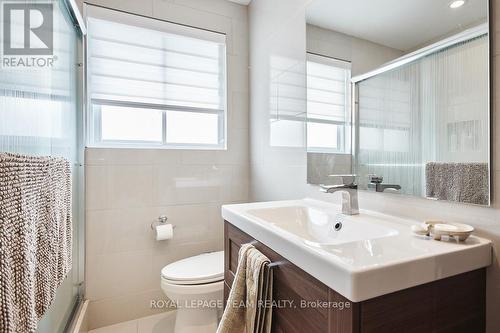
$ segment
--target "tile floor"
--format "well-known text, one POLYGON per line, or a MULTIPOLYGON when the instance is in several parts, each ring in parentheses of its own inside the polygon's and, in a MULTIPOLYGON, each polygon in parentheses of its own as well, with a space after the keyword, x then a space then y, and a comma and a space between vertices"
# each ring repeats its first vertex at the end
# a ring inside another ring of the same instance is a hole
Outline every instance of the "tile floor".
POLYGON ((172 333, 174 329, 175 319, 175 311, 171 311, 159 314, 121 323, 100 328, 89 331, 88 333, 172 333))

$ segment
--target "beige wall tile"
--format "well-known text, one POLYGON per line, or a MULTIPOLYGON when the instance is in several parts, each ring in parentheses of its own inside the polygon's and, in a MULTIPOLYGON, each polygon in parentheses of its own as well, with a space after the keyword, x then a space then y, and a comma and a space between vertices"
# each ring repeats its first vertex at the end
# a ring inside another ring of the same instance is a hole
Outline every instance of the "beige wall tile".
POLYGON ((225 191, 222 196, 222 200, 226 202, 234 202, 243 201, 248 199, 249 194, 250 172, 248 167, 233 166, 230 171, 227 172, 226 177, 230 177, 228 186, 224 188, 225 191))
POLYGON ((244 57, 248 59, 249 54, 248 51, 248 19, 245 13, 245 17, 242 19, 233 19, 232 22, 233 47, 231 51, 232 55, 240 56, 244 57))
POLYGON ((153 205, 159 206, 166 205, 171 205, 176 204, 178 200, 176 192, 177 188, 177 171, 179 167, 176 163, 178 162, 176 161, 167 165, 163 164, 155 165, 152 167, 153 173, 153 178, 152 195, 153 205))
POLYGON ((86 294, 87 298, 93 301, 100 299, 110 298, 151 289, 157 288, 154 282, 158 272, 153 272, 151 258, 152 254, 152 250, 146 251, 137 251, 114 253, 94 256, 87 259, 86 276, 86 280, 87 290, 86 294))
POLYGON ((248 153, 249 147, 249 131, 246 129, 234 129, 231 127, 228 128, 228 146, 226 151, 216 151, 217 164, 224 164, 241 165, 245 166, 249 164, 249 157, 248 153))
POLYGON ((88 310, 89 319, 89 329, 94 329, 118 323, 126 321, 133 317, 134 312, 133 310, 134 298, 128 297, 121 297, 117 298, 108 299, 90 302, 88 310))
POLYGON ((185 165, 194 164, 199 164, 204 165, 209 164, 216 164, 216 151, 214 150, 198 151, 200 150, 185 150, 181 152, 181 158, 180 162, 185 165))
POLYGON ((85 178, 86 182, 85 187, 85 191, 86 209, 90 210, 101 209, 105 209, 109 207, 109 199, 110 195, 108 185, 108 171, 107 166, 103 165, 85 165, 85 178))
POLYGON ((91 302, 88 309, 90 318, 92 318, 89 328, 93 329, 118 323, 130 320, 130 318, 138 318, 146 316, 153 315, 173 309, 157 309, 151 307, 151 300, 161 300, 166 298, 163 293, 159 288, 154 290, 150 290, 139 293, 130 293, 123 296, 91 302))
POLYGON ((124 252, 146 250, 152 248, 154 235, 150 227, 151 223, 155 221, 160 214, 156 215, 150 208, 123 208, 125 209, 91 211, 87 212, 87 227, 88 247, 86 255, 100 255, 108 253, 124 252))
POLYGON ((249 101, 249 94, 246 92, 233 92, 228 100, 231 104, 231 107, 228 111, 228 118, 232 125, 233 129, 249 129, 249 107, 248 109, 249 101))
POLYGON ((246 19, 247 13, 246 7, 235 3, 226 3, 218 1, 194 0, 174 0, 175 3, 179 5, 190 7, 194 9, 208 12, 216 14, 217 16, 221 15, 232 19, 241 20, 246 19))
MULTIPOLYGON (((110 210, 99 210, 95 211, 91 210, 87 210, 85 218, 85 239, 86 243, 85 250, 86 261, 90 258, 103 253, 106 240, 106 232, 104 232, 107 228, 107 221, 110 214, 110 210)), ((87 262, 86 268, 88 264, 87 262)))
POLYGON ((157 150, 149 149, 117 149, 95 148, 89 148, 91 149, 86 149, 85 160, 86 165, 111 165, 109 164, 118 165, 148 165, 156 162, 157 154, 156 155, 157 150))
POLYGON ((128 12, 142 15, 151 16, 153 12, 153 0, 143 0, 139 1, 135 0, 84 0, 83 2, 97 5, 110 8, 117 9, 128 12))
MULTIPOLYGON (((218 32, 227 33, 228 43, 228 49, 232 49, 231 40, 232 35, 231 32, 231 18, 221 15, 214 14, 204 10, 198 10, 192 7, 184 6, 175 2, 160 0, 153 0, 153 17, 173 22, 210 30, 218 32)), ((224 0, 208 0, 209 4, 221 3, 224 0)))
POLYGON ((88 0, 104 6, 220 32, 227 33, 228 71, 228 151, 128 149, 86 149, 85 163, 87 167, 86 240, 86 296, 90 299, 89 322, 91 329, 154 314, 165 310, 150 309, 150 300, 165 298, 160 288, 160 270, 166 265, 174 261, 204 252, 223 250, 223 227, 220 211, 221 203, 247 201, 249 183, 248 152, 248 46, 247 7, 234 4, 224 0, 148 0, 145 7, 142 1, 88 0), (170 223, 176 226, 172 240, 158 242, 154 240, 154 234, 149 225, 161 214, 167 215, 170 223))
POLYGON ((144 207, 152 204, 152 189, 153 181, 152 172, 153 168, 149 165, 110 165, 108 168, 108 180, 110 208, 144 207))
POLYGON ((97 165, 104 165, 109 164, 109 151, 106 149, 102 149, 89 148, 85 149, 85 164, 86 166, 97 165))
POLYGON ((153 159, 152 164, 155 165, 161 164, 162 165, 168 165, 177 164, 180 159, 183 152, 183 150, 171 149, 156 149, 158 150, 153 150, 153 154, 152 159, 153 159))
POLYGON ((243 56, 227 55, 227 64, 228 80, 227 84, 230 86, 233 91, 244 92, 248 92, 248 84, 249 86, 248 77, 248 58, 243 56))
MULTIPOLYGON (((190 204, 219 201, 220 193, 220 179, 213 177, 217 172, 212 165, 178 165, 172 178, 170 173, 164 175, 163 170, 159 170, 159 175, 158 184, 162 187, 157 190, 161 197, 163 195, 163 184, 170 185, 170 192, 164 192, 169 198, 173 198, 175 204, 190 204), (174 194, 171 197, 170 193, 174 194)), ((160 200, 162 204, 165 202, 160 200)))

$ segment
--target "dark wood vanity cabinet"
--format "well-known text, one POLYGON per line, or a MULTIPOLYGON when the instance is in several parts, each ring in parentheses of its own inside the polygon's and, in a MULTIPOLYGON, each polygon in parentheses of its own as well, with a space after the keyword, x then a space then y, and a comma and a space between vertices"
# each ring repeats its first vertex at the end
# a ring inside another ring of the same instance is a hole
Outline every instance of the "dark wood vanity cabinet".
POLYGON ((253 241, 255 246, 273 262, 280 262, 274 269, 273 297, 276 305, 282 305, 273 309, 272 332, 302 333, 329 332, 327 333, 370 332, 384 333, 388 332, 405 333, 456 332, 472 333, 485 331, 485 269, 480 269, 360 302, 354 303, 345 298, 275 252, 229 223, 225 221, 225 286, 224 291, 226 300, 238 265, 238 252, 241 244, 253 241), (331 304, 344 305, 343 309, 321 305, 331 304))

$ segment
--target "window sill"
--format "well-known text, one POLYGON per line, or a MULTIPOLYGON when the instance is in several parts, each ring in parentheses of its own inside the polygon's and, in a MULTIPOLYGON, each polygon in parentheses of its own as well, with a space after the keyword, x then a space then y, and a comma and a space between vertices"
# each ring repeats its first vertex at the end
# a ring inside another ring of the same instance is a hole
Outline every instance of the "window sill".
POLYGON ((167 145, 133 144, 87 144, 84 148, 101 149, 126 149, 149 150, 201 150, 205 151, 209 150, 218 151, 227 151, 227 147, 225 145, 221 146, 207 145, 167 145))

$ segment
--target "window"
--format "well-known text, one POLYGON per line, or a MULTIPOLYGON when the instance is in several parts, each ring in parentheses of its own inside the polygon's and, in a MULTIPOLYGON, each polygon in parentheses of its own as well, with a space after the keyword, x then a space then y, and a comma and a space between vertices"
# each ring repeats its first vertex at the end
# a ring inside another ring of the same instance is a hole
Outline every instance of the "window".
POLYGON ((307 146, 309 152, 338 153, 347 153, 350 149, 349 145, 350 139, 350 89, 351 67, 349 62, 337 60, 332 58, 308 53, 307 58, 307 146))
POLYGON ((123 147, 213 149, 226 149, 226 88, 225 35, 88 5, 87 10, 88 33, 87 40, 87 51, 88 145, 96 147, 123 147))

